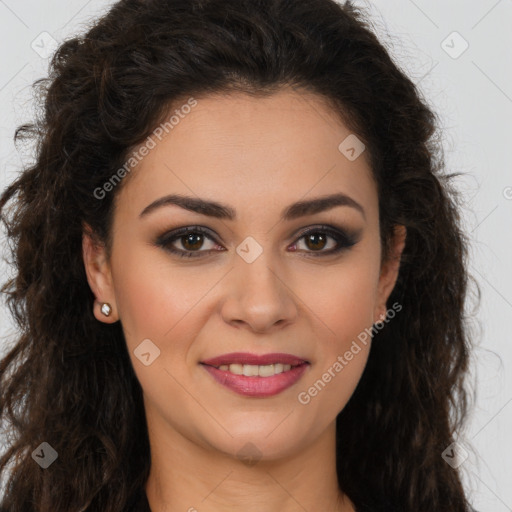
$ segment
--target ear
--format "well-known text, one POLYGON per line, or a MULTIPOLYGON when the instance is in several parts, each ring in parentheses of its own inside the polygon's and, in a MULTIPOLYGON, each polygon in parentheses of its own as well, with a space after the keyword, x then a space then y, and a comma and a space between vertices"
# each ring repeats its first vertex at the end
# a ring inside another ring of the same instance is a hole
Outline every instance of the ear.
POLYGON ((115 323, 118 319, 118 313, 115 298, 111 271, 106 252, 105 246, 94 237, 93 232, 89 225, 85 224, 83 229, 82 244, 83 259, 88 282, 91 289, 96 299, 94 304, 93 311, 95 318, 99 321, 106 323, 115 323), (109 303, 112 309, 111 313, 108 317, 101 312, 101 307, 103 303, 109 303))
POLYGON ((391 242, 390 253, 386 261, 382 264, 378 287, 378 294, 374 316, 374 322, 383 321, 386 317, 387 308, 386 303, 395 285, 399 273, 400 263, 402 252, 405 246, 406 234, 406 228, 402 225, 395 225, 393 238, 391 242))

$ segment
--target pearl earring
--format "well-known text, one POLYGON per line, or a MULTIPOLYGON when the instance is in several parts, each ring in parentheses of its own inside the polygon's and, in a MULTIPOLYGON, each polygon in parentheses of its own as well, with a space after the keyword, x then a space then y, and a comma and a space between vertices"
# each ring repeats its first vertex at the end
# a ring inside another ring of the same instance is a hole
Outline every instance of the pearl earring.
POLYGON ((101 311, 103 314, 104 315, 108 317, 111 313, 112 312, 112 308, 110 304, 108 303, 103 303, 101 306, 101 311))

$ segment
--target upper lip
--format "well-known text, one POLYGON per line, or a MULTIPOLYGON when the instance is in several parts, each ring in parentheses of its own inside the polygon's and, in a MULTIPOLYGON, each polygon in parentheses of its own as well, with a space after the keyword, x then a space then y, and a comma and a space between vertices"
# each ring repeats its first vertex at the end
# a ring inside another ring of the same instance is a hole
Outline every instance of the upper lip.
POLYGON ((280 353, 272 353, 259 355, 250 353, 243 353, 237 352, 222 355, 202 361, 201 363, 212 366, 217 366, 233 364, 262 365, 268 365, 276 363, 287 364, 295 366, 305 363, 309 363, 308 361, 292 354, 280 353))

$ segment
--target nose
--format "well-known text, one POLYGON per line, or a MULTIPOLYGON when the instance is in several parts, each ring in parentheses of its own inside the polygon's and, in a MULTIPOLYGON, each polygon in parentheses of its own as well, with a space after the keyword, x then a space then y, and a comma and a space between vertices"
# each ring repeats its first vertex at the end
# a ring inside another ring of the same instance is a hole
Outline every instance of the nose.
POLYGON ((293 292, 293 285, 287 272, 275 262, 271 260, 271 253, 264 250, 255 260, 249 263, 241 257, 236 256, 234 266, 228 277, 229 281, 226 288, 226 297, 221 310, 224 321, 237 327, 245 327, 256 333, 268 333, 273 330, 280 329, 294 321, 298 315, 297 298, 293 292))

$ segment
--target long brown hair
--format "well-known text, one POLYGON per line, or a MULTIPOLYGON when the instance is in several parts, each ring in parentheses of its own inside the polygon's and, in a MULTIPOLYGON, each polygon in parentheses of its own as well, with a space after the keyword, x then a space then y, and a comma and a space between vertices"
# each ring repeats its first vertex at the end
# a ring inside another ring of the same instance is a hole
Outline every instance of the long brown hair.
POLYGON ((375 335, 369 359, 358 387, 337 420, 337 470, 340 489, 358 506, 386 503, 401 511, 420 512, 435 511, 466 512, 468 505, 458 471, 440 457, 464 423, 469 402, 465 383, 470 345, 463 309, 469 280, 467 269, 467 239, 461 227, 458 195, 444 166, 437 119, 411 80, 399 69, 371 29, 361 9, 331 0, 121 0, 83 35, 64 41, 52 59, 49 77, 37 82, 44 102, 41 118, 16 130, 15 139, 31 138, 37 142, 37 159, 6 189, 0 199, 1 218, 7 232, 15 275, 2 287, 20 334, 0 365, 0 418, 7 423, 8 445, 0 461, 0 473, 11 472, 1 506, 11 512, 120 512, 144 484, 150 471, 150 452, 141 389, 130 362, 120 322, 108 326, 95 320, 92 313, 93 295, 86 280, 81 247, 84 222, 108 245, 111 235, 113 205, 119 186, 100 199, 94 193, 124 165, 132 149, 145 140, 179 98, 232 90, 258 95, 269 94, 286 85, 305 88, 327 99, 346 125, 366 144, 378 190, 381 237, 385 257, 394 224, 406 225, 407 235, 398 281, 388 301, 400 304, 404 310, 375 335), (46 442, 59 456, 46 470, 36 463, 32 453, 46 442))

